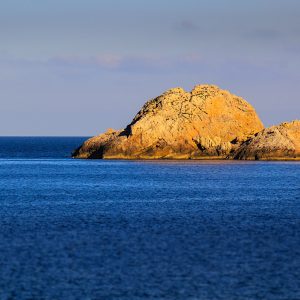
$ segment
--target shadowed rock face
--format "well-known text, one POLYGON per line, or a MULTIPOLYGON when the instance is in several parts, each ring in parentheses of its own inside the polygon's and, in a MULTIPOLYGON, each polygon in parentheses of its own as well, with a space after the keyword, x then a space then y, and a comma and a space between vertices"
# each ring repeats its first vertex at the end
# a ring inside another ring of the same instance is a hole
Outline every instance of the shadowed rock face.
POLYGON ((263 125, 252 106, 243 99, 215 86, 209 85, 198 85, 189 93, 180 88, 175 88, 167 91, 158 97, 147 102, 125 129, 118 131, 110 130, 105 133, 90 139, 73 153, 73 157, 80 158, 110 158, 143 159, 173 158, 177 159, 218 158, 225 158, 236 149, 240 142, 245 141, 250 136, 263 129, 263 125))
POLYGON ((288 123, 283 123, 277 126, 273 126, 265 129, 251 137, 246 141, 232 154, 235 159, 259 160, 284 159, 300 159, 300 121, 298 120, 288 123))

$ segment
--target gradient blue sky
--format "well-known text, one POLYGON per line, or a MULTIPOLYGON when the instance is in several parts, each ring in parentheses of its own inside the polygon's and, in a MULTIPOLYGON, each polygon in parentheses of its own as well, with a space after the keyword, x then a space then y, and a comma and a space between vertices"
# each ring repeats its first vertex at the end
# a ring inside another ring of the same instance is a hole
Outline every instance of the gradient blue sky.
POLYGON ((146 101, 158 95, 168 88, 179 86, 189 90, 195 85, 201 83, 215 84, 245 98, 255 107, 266 126, 300 117, 300 0, 294 0, 187 0, 183 1, 101 0, 8 0, 0 3, 0 135, 95 135, 110 127, 123 128, 146 101))

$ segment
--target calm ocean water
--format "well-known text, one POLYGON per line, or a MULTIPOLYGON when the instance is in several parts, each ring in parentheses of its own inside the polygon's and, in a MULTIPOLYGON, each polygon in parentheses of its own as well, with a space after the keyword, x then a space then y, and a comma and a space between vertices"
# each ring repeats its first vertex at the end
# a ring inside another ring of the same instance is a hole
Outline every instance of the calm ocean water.
POLYGON ((187 299, 300 299, 300 163, 282 162, 265 162, 123 161, 95 161, 71 160, 67 155, 86 138, 0 138, 0 299, 123 299, 127 300, 146 299, 187 299))

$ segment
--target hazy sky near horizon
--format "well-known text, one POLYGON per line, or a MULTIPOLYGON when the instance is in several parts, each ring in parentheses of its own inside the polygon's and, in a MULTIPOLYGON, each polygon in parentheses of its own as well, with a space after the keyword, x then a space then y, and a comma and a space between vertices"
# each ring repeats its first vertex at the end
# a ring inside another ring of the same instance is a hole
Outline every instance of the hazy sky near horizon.
POLYGON ((266 126, 300 118, 300 0, 254 0, 250 1, 230 0, 175 0, 171 1, 115 0, 9 0, 0 3, 0 135, 95 135, 110 127, 119 128, 126 126, 145 102, 172 87, 180 86, 189 91, 196 84, 204 83, 215 84, 244 98, 253 105, 266 126))

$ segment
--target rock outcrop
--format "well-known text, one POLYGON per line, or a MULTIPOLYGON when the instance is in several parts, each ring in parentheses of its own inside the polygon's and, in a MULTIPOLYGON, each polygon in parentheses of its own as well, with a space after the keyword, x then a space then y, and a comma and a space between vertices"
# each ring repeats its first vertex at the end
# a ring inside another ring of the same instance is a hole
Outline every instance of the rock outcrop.
POLYGON ((300 121, 298 120, 288 123, 283 123, 277 126, 273 126, 265 129, 251 137, 242 144, 231 156, 236 159, 259 160, 300 160, 300 121))
POLYGON ((236 151, 237 147, 250 136, 262 130, 263 125, 252 106, 240 97, 234 95, 213 85, 198 85, 191 92, 187 92, 180 88, 174 88, 147 102, 125 129, 117 131, 111 129, 105 133, 87 140, 84 144, 73 153, 73 157, 78 158, 156 159, 168 158, 173 159, 184 159, 225 158, 236 151))

